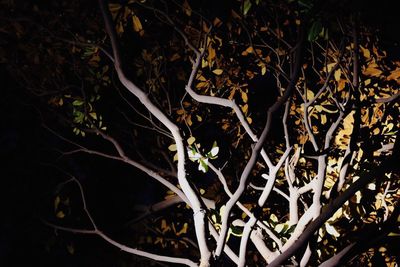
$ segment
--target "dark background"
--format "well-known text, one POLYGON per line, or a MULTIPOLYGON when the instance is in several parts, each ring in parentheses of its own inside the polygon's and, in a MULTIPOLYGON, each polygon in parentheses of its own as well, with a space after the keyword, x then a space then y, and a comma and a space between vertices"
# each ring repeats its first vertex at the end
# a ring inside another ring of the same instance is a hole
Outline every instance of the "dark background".
MULTIPOLYGON (((58 155, 53 148, 64 144, 42 127, 39 112, 30 104, 35 102, 18 84, 7 71, 5 65, 0 65, 1 81, 0 112, 0 256, 0 266, 10 267, 17 266, 122 266, 123 259, 130 259, 133 265, 139 265, 136 257, 123 253, 94 236, 83 236, 60 232, 56 234, 64 238, 55 238, 53 230, 43 224, 39 218, 50 215, 54 196, 54 188, 66 177, 59 171, 43 164, 52 161, 58 155), (71 244, 76 248, 72 256, 65 247, 71 244), (114 261, 119 258, 120 265, 114 261)), ((96 199, 96 204, 92 205, 94 215, 101 219, 103 230, 114 229, 112 234, 122 239, 127 238, 119 235, 119 230, 124 230, 123 222, 135 213, 127 214, 126 208, 135 204, 138 199, 144 199, 150 203, 155 201, 154 194, 159 189, 146 184, 143 175, 121 165, 97 159, 87 166, 81 166, 76 162, 60 159, 61 165, 67 166, 76 173, 86 186, 85 176, 97 177, 87 189, 88 199, 96 199), (126 206, 117 205, 113 203, 126 203, 126 206), (128 193, 132 190, 136 190, 133 195, 128 193)), ((365 24, 381 29, 382 42, 389 54, 399 57, 400 27, 398 16, 398 9, 394 7, 396 1, 355 1, 349 7, 360 11, 365 24)))

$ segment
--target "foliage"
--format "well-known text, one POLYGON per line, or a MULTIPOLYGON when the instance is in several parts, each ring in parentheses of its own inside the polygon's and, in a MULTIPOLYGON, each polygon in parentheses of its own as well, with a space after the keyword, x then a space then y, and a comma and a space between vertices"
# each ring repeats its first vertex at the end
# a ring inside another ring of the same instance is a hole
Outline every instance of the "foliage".
MULTIPOLYGON (((5 27, 6 45, 0 52, 12 75, 32 94, 37 96, 44 123, 50 128, 55 128, 68 146, 62 154, 73 158, 79 151, 127 163, 167 186, 148 207, 145 199, 133 207, 138 211, 126 226, 134 238, 127 241, 130 246, 153 253, 199 261, 201 248, 193 214, 205 212, 205 223, 223 235, 226 225, 226 239, 222 240, 236 254, 250 266, 269 264, 296 241, 309 224, 326 211, 330 204, 359 180, 391 158, 399 130, 399 107, 400 61, 386 52, 374 31, 363 25, 359 16, 344 11, 339 4, 335 10, 317 1, 233 1, 227 5, 205 1, 208 5, 201 5, 195 1, 135 1, 111 2, 108 6, 115 27, 126 76, 143 91, 155 108, 150 108, 146 101, 128 92, 119 71, 114 46, 109 50, 109 33, 103 31, 103 18, 97 9, 78 2, 55 4, 51 7, 30 3, 15 9, 15 13, 31 12, 29 19, 7 18, 5 27), (179 176, 180 142, 184 145, 185 175, 201 204, 201 210, 195 211, 192 197, 179 176), (158 109, 177 126, 184 140, 178 140, 165 123, 153 112, 158 109), (246 188, 234 202, 235 208, 228 208, 242 182, 246 188), (258 141, 264 129, 269 131, 266 140, 258 141), (271 110, 283 99, 276 112, 271 110), (259 142, 264 151, 257 150, 259 142), (258 160, 251 166, 253 156, 258 160)), ((304 248, 290 259, 293 263, 317 265, 337 255, 350 244, 355 247, 341 259, 349 259, 349 266, 381 264, 392 266, 399 261, 388 242, 398 234, 398 203, 400 196, 399 176, 390 166, 358 191, 323 224, 304 248), (382 239, 360 242, 365 229, 381 229, 382 239)), ((70 198, 83 199, 85 215, 91 218, 84 196, 84 190, 78 180, 80 191, 65 197, 58 190, 54 197, 53 226, 62 225, 67 227, 77 207, 70 205, 70 198)), ((220 239, 212 240, 206 232, 208 248, 215 253, 221 245, 220 239)), ((75 249, 69 244, 67 248, 72 255, 75 249)), ((98 226, 91 220, 80 220, 98 226)), ((231 264, 227 257, 222 263, 231 264)), ((79 225, 84 230, 89 226, 79 225)))

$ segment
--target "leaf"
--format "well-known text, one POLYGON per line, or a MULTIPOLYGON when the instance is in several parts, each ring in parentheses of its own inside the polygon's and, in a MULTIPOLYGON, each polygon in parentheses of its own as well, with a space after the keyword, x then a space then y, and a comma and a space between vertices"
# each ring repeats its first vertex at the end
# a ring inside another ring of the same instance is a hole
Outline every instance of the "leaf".
POLYGON ((193 123, 191 119, 191 115, 189 114, 186 119, 187 124, 190 126, 192 126, 193 123))
POLYGON ((323 124, 323 125, 327 122, 327 118, 325 114, 321 114, 321 124, 323 124))
POLYGON ((178 161, 178 153, 175 153, 175 154, 173 158, 173 162, 178 161))
POLYGON ((176 144, 171 144, 168 148, 171 152, 172 150, 172 152, 177 151, 177 147, 176 144))
POLYGON ((323 29, 323 27, 320 21, 314 21, 314 22, 311 27, 308 34, 308 41, 312 42, 315 41, 323 29))
POLYGON ((135 15, 133 15, 132 18, 133 27, 134 31, 139 33, 140 36, 143 36, 144 33, 142 25, 139 18, 135 15))
POLYGON ((67 245, 67 250, 72 256, 74 254, 75 250, 73 245, 72 244, 68 244, 70 245, 67 245))
POLYGON ((314 92, 310 90, 307 90, 307 100, 312 100, 314 97, 314 92))
POLYGON ((339 92, 343 90, 345 88, 346 84, 346 80, 342 79, 340 79, 340 81, 338 83, 338 90, 339 92))
POLYGON ((199 163, 198 170, 199 170, 205 173, 208 171, 208 158, 202 159, 203 158, 199 159, 199 163))
POLYGON ((97 114, 94 112, 90 112, 89 114, 93 119, 97 120, 97 114))
POLYGON ((55 212, 57 210, 59 205, 61 201, 60 197, 58 196, 57 195, 54 201, 54 206, 55 212))
POLYGON ((370 59, 371 56, 370 51, 362 46, 360 46, 362 52, 364 57, 367 59, 370 59))
POLYGON ((177 232, 176 231, 176 236, 181 236, 179 235, 183 234, 187 233, 188 227, 188 223, 184 223, 184 224, 181 230, 177 232))
POLYGON ((281 233, 286 231, 288 227, 289 226, 285 223, 279 223, 281 224, 277 224, 274 229, 277 233, 281 233))
POLYGON ((210 45, 208 47, 208 56, 207 58, 208 64, 210 67, 214 65, 212 64, 215 62, 213 62, 216 56, 216 53, 214 48, 210 45))
POLYGON ((396 68, 396 70, 393 70, 389 76, 387 78, 388 82, 390 80, 396 80, 400 78, 400 68, 396 68))
POLYGON ((63 211, 59 211, 56 213, 56 217, 60 219, 64 218, 65 217, 65 213, 63 211))
POLYGON ((252 118, 250 117, 246 117, 247 122, 250 124, 252 124, 252 118))
POLYGON ((192 145, 195 141, 196 140, 195 137, 192 136, 188 138, 187 141, 189 145, 192 145))
POLYGON ((340 81, 341 73, 341 69, 340 68, 336 70, 334 74, 334 76, 335 80, 339 82, 340 81))
POLYGON ((223 70, 221 69, 216 69, 212 71, 213 73, 217 75, 221 75, 223 72, 223 70))
POLYGON ((275 223, 279 222, 278 221, 278 219, 275 214, 271 214, 270 216, 270 220, 275 223))
POLYGON ((219 147, 213 147, 210 152, 210 153, 212 157, 216 157, 219 151, 219 147))
POLYGON ((241 93, 241 97, 244 103, 247 103, 248 99, 247 93, 242 91, 241 93))
POLYGON ((363 71, 363 74, 367 76, 377 77, 381 75, 382 73, 382 69, 381 71, 376 63, 370 63, 367 68, 363 71))
POLYGON ((246 15, 247 15, 247 14, 250 9, 252 5, 251 1, 249 0, 245 0, 243 8, 243 14, 246 15))
POLYGON ((169 59, 169 61, 173 62, 174 61, 179 59, 182 57, 177 53, 173 54, 169 59))
POLYGON ((202 117, 198 115, 196 115, 197 121, 200 122, 202 121, 202 117))
POLYGON ((326 223, 325 226, 327 233, 335 237, 340 237, 340 233, 334 228, 336 227, 334 227, 328 223, 326 223))
POLYGON ((186 1, 188 0, 185 0, 182 5, 184 9, 185 14, 190 17, 192 12, 192 10, 188 2, 186 1))
POLYGON ((200 88, 205 87, 208 85, 208 82, 199 82, 196 86, 196 88, 200 88))
POLYGON ((244 114, 247 114, 248 109, 248 105, 246 104, 242 106, 241 107, 241 108, 244 114))
POLYGON ((201 159, 201 155, 195 150, 197 149, 191 148, 189 149, 188 150, 188 156, 190 160, 194 162, 199 160, 201 159))
POLYGON ((265 65, 263 64, 261 68, 261 74, 264 75, 265 75, 266 71, 267 70, 265 65))
POLYGON ((85 103, 81 100, 74 100, 72 104, 74 106, 80 106, 84 104, 85 103))
POLYGON ((253 47, 249 46, 246 50, 241 53, 242 56, 247 56, 249 54, 254 53, 254 51, 253 47))

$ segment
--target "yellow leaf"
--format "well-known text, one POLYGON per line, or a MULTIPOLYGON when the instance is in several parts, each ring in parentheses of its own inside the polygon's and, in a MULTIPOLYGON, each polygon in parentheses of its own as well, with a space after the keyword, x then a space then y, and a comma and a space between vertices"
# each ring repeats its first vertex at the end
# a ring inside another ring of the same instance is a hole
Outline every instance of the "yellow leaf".
POLYGON ((135 32, 140 32, 138 33, 142 36, 144 32, 143 33, 143 28, 139 18, 135 15, 133 15, 132 18, 133 28, 135 32))
POLYGON ((188 125, 191 126, 192 126, 193 123, 191 119, 191 115, 188 115, 186 120, 188 125))
POLYGON ((340 68, 338 69, 334 72, 334 77, 336 81, 339 81, 341 76, 341 69, 340 68))
POLYGON ((249 54, 253 53, 254 51, 252 47, 248 47, 245 51, 243 51, 241 55, 243 56, 247 56, 249 54))
POLYGON ((266 71, 266 67, 263 63, 261 70, 261 74, 264 75, 265 75, 266 71))
POLYGON ((248 110, 248 105, 246 104, 242 106, 241 107, 241 108, 244 114, 246 114, 248 110))
POLYGON ((200 75, 198 75, 197 78, 199 81, 207 81, 207 80, 204 76, 200 75))
POLYGON ((89 114, 93 119, 97 120, 97 114, 94 112, 90 112, 89 114))
POLYGON ((367 81, 366 79, 364 83, 366 87, 368 85, 371 83, 371 79, 367 79, 367 81))
POLYGON ((250 125, 252 122, 252 118, 251 117, 247 117, 246 119, 250 125))
POLYGON ((74 254, 75 250, 73 245, 72 244, 68 244, 70 245, 67 245, 67 250, 72 256, 74 254))
POLYGON ((188 138, 187 141, 189 145, 192 145, 195 141, 196 140, 195 137, 192 136, 188 138))
POLYGON ((364 75, 369 76, 376 77, 381 75, 382 73, 382 69, 381 71, 376 63, 370 63, 366 69, 363 72, 364 75))
POLYGON ((311 100, 314 98, 314 94, 313 91, 309 90, 307 90, 307 100, 311 100))
POLYGON ((248 99, 248 97, 246 93, 247 92, 243 92, 242 90, 241 96, 244 103, 247 103, 248 99))
POLYGON ((118 34, 122 34, 124 32, 124 28, 123 27, 122 22, 118 23, 116 26, 116 30, 118 34))
POLYGON ((339 79, 338 86, 338 90, 339 92, 343 90, 345 88, 346 84, 346 80, 342 79, 340 81, 339 79))
POLYGON ((221 69, 216 69, 212 71, 213 73, 217 75, 221 75, 223 72, 223 70, 221 69))
POLYGON ((182 228, 179 232, 176 232, 176 235, 179 236, 182 234, 185 234, 187 231, 188 227, 188 223, 184 223, 183 227, 182 228))
POLYGON ((57 196, 54 201, 54 209, 57 210, 59 205, 61 201, 60 197, 58 196, 57 196))
POLYGON ((362 46, 360 46, 361 49, 364 57, 367 59, 369 59, 371 56, 370 51, 362 46))
POLYGON ((61 219, 65 217, 65 213, 63 211, 59 211, 56 213, 56 217, 61 219))
POLYGON ((323 125, 327 122, 327 118, 325 114, 321 114, 321 124, 323 124, 323 125))
POLYGON ((191 16, 192 10, 188 2, 186 1, 188 0, 186 0, 182 3, 184 4, 182 5, 184 9, 184 11, 187 16, 191 16))
POLYGON ((196 86, 196 88, 200 88, 204 87, 208 85, 208 82, 199 82, 196 86))
POLYGON ((208 66, 208 61, 206 61, 203 57, 202 62, 202 66, 200 67, 204 68, 208 66))
POLYGON ((202 117, 198 115, 196 115, 197 121, 200 122, 202 121, 202 117))
POLYGON ((229 100, 232 100, 236 92, 236 88, 234 87, 232 87, 231 90, 230 95, 228 97, 229 100))
POLYGON ((390 75, 387 78, 388 82, 390 80, 397 80, 400 76, 400 68, 396 68, 396 70, 392 71, 390 75))
POLYGON ((174 61, 179 59, 180 58, 182 57, 177 53, 173 54, 169 59, 169 61, 173 62, 174 61))
POLYGON ((173 151, 171 152, 177 151, 177 147, 176 144, 171 144, 168 148, 168 150, 173 151))
POLYGON ((219 27, 222 23, 222 21, 217 17, 216 17, 213 22, 213 25, 219 27))
POLYGON ((118 12, 121 7, 121 6, 120 4, 116 4, 112 3, 108 5, 109 9, 111 13, 115 13, 118 12))
POLYGON ((208 47, 208 55, 207 60, 210 67, 212 66, 214 62, 213 62, 216 56, 216 53, 214 48, 210 45, 208 47))
POLYGON ((178 153, 176 153, 173 158, 174 163, 176 161, 178 161, 178 153))
POLYGON ((333 63, 331 63, 327 64, 327 72, 329 73, 333 68, 336 64, 334 61, 333 63))

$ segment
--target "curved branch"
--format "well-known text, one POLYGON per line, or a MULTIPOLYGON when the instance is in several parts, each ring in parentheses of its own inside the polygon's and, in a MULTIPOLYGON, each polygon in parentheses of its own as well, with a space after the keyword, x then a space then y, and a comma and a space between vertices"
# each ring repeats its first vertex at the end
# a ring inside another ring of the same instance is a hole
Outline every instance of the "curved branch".
POLYGON ((395 147, 392 156, 376 168, 372 168, 370 172, 366 173, 362 176, 359 179, 349 186, 347 190, 345 191, 329 204, 325 208, 323 212, 312 222, 310 223, 297 240, 284 252, 275 259, 272 263, 267 266, 271 267, 276 267, 280 266, 288 259, 292 256, 308 242, 310 238, 312 238, 315 232, 347 201, 358 191, 363 188, 368 184, 375 178, 383 175, 387 172, 396 168, 399 169, 395 165, 397 160, 400 153, 400 146, 399 137, 400 133, 398 133, 396 139, 395 147))
POLYGON ((111 15, 108 9, 106 0, 99 0, 101 11, 104 19, 106 31, 110 38, 114 56, 114 65, 120 81, 132 94, 136 96, 143 105, 162 123, 166 126, 173 136, 177 147, 178 163, 177 174, 180 186, 187 197, 193 209, 196 235, 198 240, 201 257, 201 266, 209 266, 209 260, 211 256, 211 253, 208 247, 205 225, 205 215, 204 208, 199 198, 187 180, 185 166, 186 150, 178 127, 157 107, 153 104, 145 93, 130 80, 129 80, 124 71, 119 51, 119 47, 116 34, 115 28, 113 24, 111 15))

